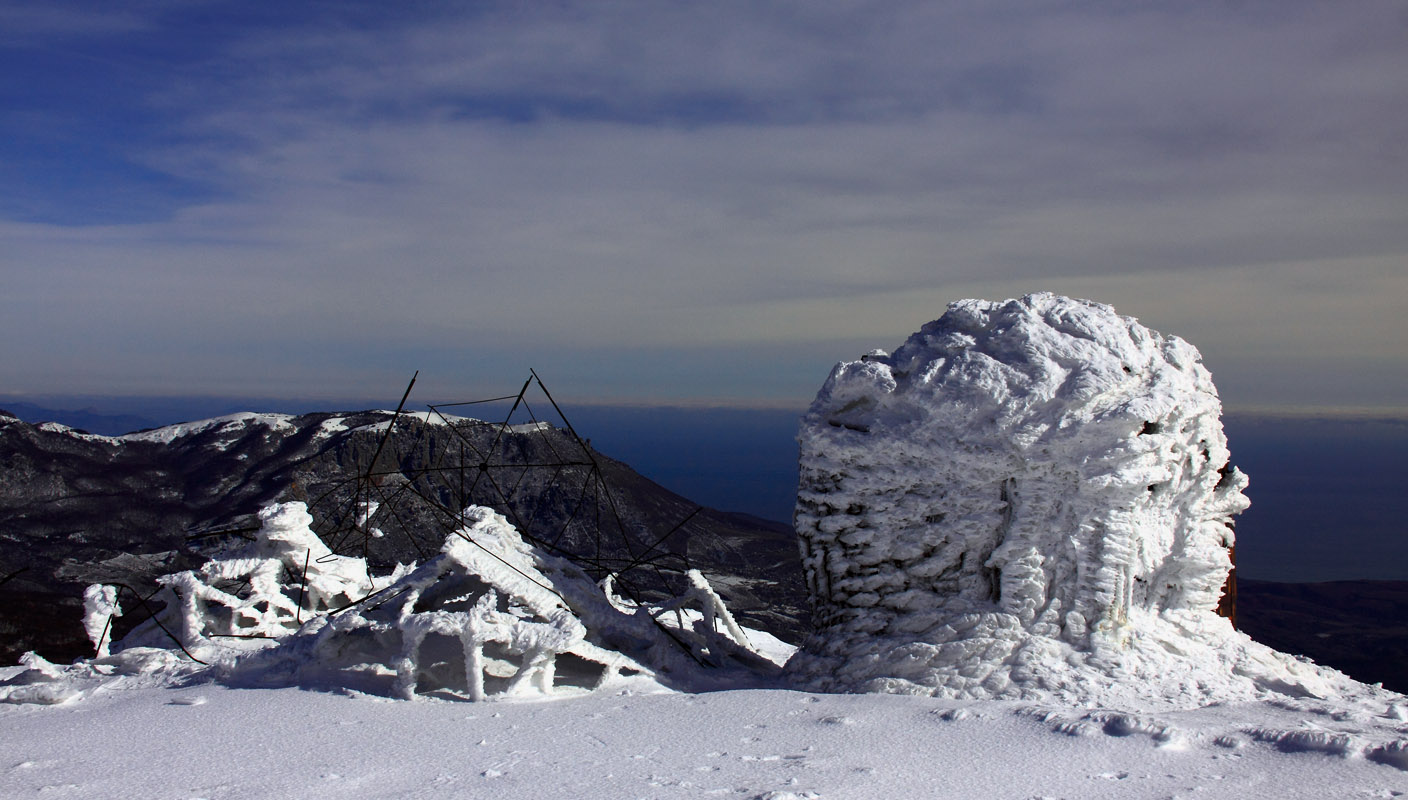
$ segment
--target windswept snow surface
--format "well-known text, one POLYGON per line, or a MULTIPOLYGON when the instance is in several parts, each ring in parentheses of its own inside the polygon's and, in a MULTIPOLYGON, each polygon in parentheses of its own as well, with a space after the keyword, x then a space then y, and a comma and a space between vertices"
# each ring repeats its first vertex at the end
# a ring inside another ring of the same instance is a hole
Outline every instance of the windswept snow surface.
POLYGON ((1230 567, 1231 517, 1247 506, 1245 477, 1230 465, 1216 389, 1195 348, 1178 337, 1160 335, 1104 305, 1044 293, 1004 302, 961 300, 892 353, 878 352, 836 366, 800 425, 801 473, 796 519, 817 629, 787 667, 802 687, 826 691, 870 691, 1100 705, 1120 709, 1186 709, 1217 702, 1277 698, 1336 698, 1382 705, 1384 692, 1261 646, 1214 613, 1230 567))
POLYGON ((693 694, 616 692, 549 702, 414 702, 295 689, 233 689, 198 683, 186 687, 112 690, 64 706, 0 706, 0 797, 97 798, 463 798, 578 800, 585 798, 825 798, 832 800, 915 798, 1391 798, 1408 793, 1408 772, 1362 755, 1345 756, 1323 729, 1344 725, 1307 707, 1293 709, 1264 704, 1228 705, 1151 717, 1051 709, 1017 703, 876 695, 827 695, 761 690, 693 694), (1262 728, 1293 732, 1275 739, 1257 734, 1262 728))

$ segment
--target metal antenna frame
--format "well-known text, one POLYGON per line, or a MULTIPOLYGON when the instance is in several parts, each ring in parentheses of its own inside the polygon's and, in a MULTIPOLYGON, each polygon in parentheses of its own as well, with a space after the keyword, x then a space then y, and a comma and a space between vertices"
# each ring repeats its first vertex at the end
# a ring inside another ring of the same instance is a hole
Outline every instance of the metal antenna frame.
MULTIPOLYGON (((372 502, 378 503, 377 517, 394 524, 422 560, 438 551, 438 542, 420 537, 405 520, 413 509, 430 510, 442 537, 460 532, 464 511, 471 505, 489 506, 510 520, 525 540, 549 553, 569 560, 599 582, 610 577, 617 592, 639 604, 648 590, 676 595, 691 565, 686 554, 663 549, 666 543, 703 509, 698 506, 662 535, 648 538, 649 544, 632 538, 598 456, 581 437, 537 373, 532 368, 517 393, 487 398, 426 405, 458 447, 442 447, 426 466, 403 470, 404 455, 422 446, 430 418, 416 424, 413 436, 393 436, 419 372, 411 379, 370 460, 358 470, 350 499, 314 526, 328 525, 318 533, 335 553, 369 552, 374 527, 360 513, 372 502), (566 522, 547 531, 534 513, 531 499, 548 496, 565 485, 576 497, 566 522), (534 433, 552 458, 533 462, 509 459, 501 447, 508 437, 534 433), (493 423, 450 415, 445 410, 512 400, 511 407, 501 422, 493 423), (540 393, 555 414, 568 441, 554 443, 530 401, 530 389, 540 393), (562 542, 573 527, 587 535, 589 548, 569 547, 562 542), (523 496, 518 491, 533 472, 547 480, 533 495, 523 496), (532 429, 512 424, 520 411, 532 429), (493 438, 483 444, 491 428, 493 438)), ((311 503, 316 506, 347 485, 342 481, 311 503)))

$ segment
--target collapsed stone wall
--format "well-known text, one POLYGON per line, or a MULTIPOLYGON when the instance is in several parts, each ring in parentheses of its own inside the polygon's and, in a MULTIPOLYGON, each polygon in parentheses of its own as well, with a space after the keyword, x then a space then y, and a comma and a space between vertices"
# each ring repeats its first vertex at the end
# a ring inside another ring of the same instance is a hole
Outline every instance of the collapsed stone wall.
POLYGON ((1159 334, 1103 304, 1038 293, 1014 301, 959 301, 890 354, 881 350, 835 367, 800 425, 800 488, 795 514, 816 628, 788 669, 803 685, 819 690, 920 692, 945 696, 1101 699, 1156 694, 1185 705, 1225 696, 1254 696, 1270 687, 1317 683, 1315 670, 1249 641, 1213 612, 1231 565, 1232 517, 1247 506, 1245 476, 1230 465, 1216 390, 1197 350, 1181 338, 1159 334))

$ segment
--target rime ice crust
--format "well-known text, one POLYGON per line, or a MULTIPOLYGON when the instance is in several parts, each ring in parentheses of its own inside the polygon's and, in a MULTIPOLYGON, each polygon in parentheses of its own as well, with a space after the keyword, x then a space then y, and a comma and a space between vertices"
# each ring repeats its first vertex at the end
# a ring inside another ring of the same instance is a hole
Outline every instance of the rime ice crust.
MULTIPOLYGON (((371 576, 364 559, 334 554, 311 528, 314 520, 301 501, 266 506, 254 541, 236 551, 218 555, 199 569, 159 577, 158 612, 135 627, 110 653, 111 620, 121 615, 115 586, 93 585, 85 592, 85 624, 98 658, 59 668, 30 652, 17 676, 0 675, 0 703, 62 703, 114 685, 122 676, 142 676, 149 684, 191 679, 200 674, 242 685, 306 685, 380 692, 411 700, 425 693, 457 693, 469 700, 524 696, 555 697, 629 686, 651 690, 673 687, 695 690, 770 685, 793 648, 765 633, 741 628, 701 572, 687 569, 685 591, 663 602, 639 603, 615 595, 610 577, 598 584, 576 563, 533 547, 501 514, 483 506, 466 507, 438 555, 419 565, 398 565, 390 575, 371 576)), ((363 504, 358 525, 370 525, 378 505, 363 504)))
POLYGON ((1101 304, 1043 293, 1005 302, 960 301, 889 355, 881 351, 836 366, 800 425, 800 487, 795 517, 817 629, 787 668, 804 687, 828 691, 885 691, 968 698, 1016 698, 1120 704, 1123 699, 1157 699, 1176 707, 1277 692, 1320 695, 1349 680, 1270 650, 1237 633, 1213 611, 1230 567, 1231 517, 1246 507, 1246 478, 1229 464, 1217 393, 1195 347, 1176 337, 1161 335, 1101 304))

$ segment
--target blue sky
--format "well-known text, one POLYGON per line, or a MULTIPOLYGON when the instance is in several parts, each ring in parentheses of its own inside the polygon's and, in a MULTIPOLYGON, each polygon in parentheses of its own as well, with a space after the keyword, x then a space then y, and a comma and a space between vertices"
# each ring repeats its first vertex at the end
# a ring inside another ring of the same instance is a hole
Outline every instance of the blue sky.
POLYGON ((529 366, 574 400, 805 405, 835 361, 898 344, 953 300, 1051 290, 1102 301, 1200 347, 1228 406, 1408 407, 1408 9, 1399 2, 926 2, 260 3, 202 2, 66 3, 0 1, 0 282, 0 392, 16 394, 201 394, 340 398, 394 396, 414 369, 430 396, 467 396, 517 384, 529 366))

